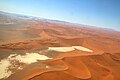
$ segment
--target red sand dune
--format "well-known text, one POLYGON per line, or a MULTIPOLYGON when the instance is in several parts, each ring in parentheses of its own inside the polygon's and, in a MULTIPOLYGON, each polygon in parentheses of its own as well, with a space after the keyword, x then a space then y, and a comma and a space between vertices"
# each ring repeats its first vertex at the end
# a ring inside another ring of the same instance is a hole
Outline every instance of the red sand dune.
MULTIPOLYGON (((97 28, 93 27, 94 28, 86 27, 82 27, 82 26, 59 23, 39 21, 35 23, 36 22, 32 21, 30 22, 36 25, 32 25, 26 26, 32 28, 29 30, 23 30, 23 31, 38 35, 39 37, 40 38, 21 41, 19 41, 14 43, 12 42, 8 44, 4 44, 0 45, 0 49, 1 51, 8 50, 14 51, 15 50, 33 50, 37 52, 39 52, 42 47, 52 47, 50 46, 56 47, 79 46, 83 46, 94 51, 92 53, 77 50, 69 52, 62 53, 60 52, 53 52, 58 55, 52 56, 52 60, 43 61, 39 61, 36 63, 28 65, 25 66, 23 70, 18 71, 14 74, 13 74, 5 80, 120 80, 120 32, 102 29, 97 28), (49 67, 47 68, 43 65, 48 65, 49 67)), ((44 53, 50 55, 53 53, 44 53)))

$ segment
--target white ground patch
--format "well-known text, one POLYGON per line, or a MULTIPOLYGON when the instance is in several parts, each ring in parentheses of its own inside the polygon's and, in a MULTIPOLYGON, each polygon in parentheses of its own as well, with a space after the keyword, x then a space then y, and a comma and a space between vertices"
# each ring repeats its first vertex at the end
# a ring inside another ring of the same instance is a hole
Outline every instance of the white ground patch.
POLYGON ((52 59, 47 57, 48 56, 38 54, 36 53, 31 53, 33 54, 29 53, 25 53, 27 54, 23 56, 19 55, 16 56, 15 59, 22 63, 30 64, 38 61, 39 60, 43 60, 52 59))
POLYGON ((83 51, 89 52, 93 52, 93 51, 87 48, 80 46, 72 46, 73 48, 83 51))
POLYGON ((76 50, 72 47, 49 47, 48 50, 51 50, 61 52, 66 52, 76 50))
POLYGON ((46 57, 48 56, 37 54, 39 53, 25 53, 27 54, 23 55, 12 54, 5 59, 1 60, 0 63, 0 79, 4 78, 4 79, 8 77, 12 74, 13 74, 12 70, 11 72, 9 68, 11 67, 15 67, 15 65, 17 69, 18 68, 19 70, 23 68, 21 66, 17 66, 15 64, 15 60, 16 61, 20 63, 30 64, 38 61, 39 60, 44 60, 53 59, 51 58, 46 57), (13 60, 14 62, 14 63, 12 62, 13 60))
POLYGON ((48 50, 51 50, 61 52, 66 52, 75 50, 75 49, 88 52, 93 52, 93 51, 87 48, 80 46, 73 46, 71 47, 49 47, 48 50))
POLYGON ((46 66, 46 68, 50 68, 50 66, 46 66))
MULTIPOLYGON (((23 69, 23 67, 16 64, 15 62, 23 63, 28 64, 30 64, 38 61, 39 60, 44 60, 53 59, 51 58, 50 58, 44 55, 41 55, 37 53, 25 53, 27 54, 23 55, 12 54, 5 59, 1 60, 0 63, 0 79, 4 79, 2 78, 6 79, 7 78, 12 74, 14 73, 9 69, 12 67, 14 67, 18 69, 19 70, 23 69)), ((80 46, 74 46, 70 47, 49 47, 48 50, 51 50, 61 52, 66 52, 75 50, 75 49, 83 51, 92 52, 93 52, 93 51, 87 48, 80 46)), ((50 68, 50 66, 46 66, 46 68, 50 68)))
POLYGON ((8 59, 4 59, 0 61, 0 79, 9 77, 12 73, 11 71, 8 71, 8 67, 11 66, 11 65, 8 59))

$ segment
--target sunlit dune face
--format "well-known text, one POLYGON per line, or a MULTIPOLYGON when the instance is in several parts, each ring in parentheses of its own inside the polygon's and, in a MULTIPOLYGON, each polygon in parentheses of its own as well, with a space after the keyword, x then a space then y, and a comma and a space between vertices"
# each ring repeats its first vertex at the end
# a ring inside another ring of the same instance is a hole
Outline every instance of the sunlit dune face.
MULTIPOLYGON (((0 61, 0 79, 4 78, 5 80, 7 78, 12 74, 16 72, 12 71, 12 69, 16 68, 16 70, 22 70, 23 69, 23 65, 19 65, 22 64, 29 64, 37 62, 39 60, 44 60, 53 59, 51 58, 50 58, 44 55, 41 55, 37 53, 25 53, 27 54, 23 55, 12 54, 6 58, 0 61)), ((72 46, 70 47, 50 47, 49 46, 48 51, 51 50, 61 52, 66 52, 73 51, 77 49, 77 50, 89 52, 93 52, 93 51, 87 48, 80 46, 72 46)), ((46 66, 45 68, 50 68, 50 66, 46 66)))
POLYGON ((75 50, 75 49, 88 52, 93 52, 93 51, 87 48, 80 46, 74 46, 70 47, 49 47, 48 51, 49 50, 51 50, 61 52, 66 52, 75 50))
POLYGON ((39 53, 25 53, 27 54, 23 55, 12 54, 5 59, 1 60, 0 63, 0 79, 4 78, 4 79, 8 77, 12 74, 14 73, 9 69, 15 68, 20 69, 22 69, 22 66, 16 64, 19 63, 30 64, 38 61, 39 60, 45 60, 52 59, 47 57, 48 56, 37 54, 39 53))

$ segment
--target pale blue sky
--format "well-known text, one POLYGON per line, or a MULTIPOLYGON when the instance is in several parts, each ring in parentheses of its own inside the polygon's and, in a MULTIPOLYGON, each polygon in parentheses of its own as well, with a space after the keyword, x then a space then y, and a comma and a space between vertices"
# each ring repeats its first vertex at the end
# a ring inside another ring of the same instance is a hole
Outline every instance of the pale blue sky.
POLYGON ((109 28, 118 30, 119 29, 120 31, 120 0, 0 0, 0 11, 13 12, 11 13, 23 14, 33 16, 45 18, 50 19, 66 21, 70 22, 83 24, 87 25, 91 25, 104 28, 109 28))

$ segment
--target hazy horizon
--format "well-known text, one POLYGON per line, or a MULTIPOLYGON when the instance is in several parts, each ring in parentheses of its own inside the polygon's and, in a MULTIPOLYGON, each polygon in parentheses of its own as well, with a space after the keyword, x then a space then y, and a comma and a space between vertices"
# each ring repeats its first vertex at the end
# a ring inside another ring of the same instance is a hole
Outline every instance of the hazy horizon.
POLYGON ((120 1, 118 0, 59 0, 61 1, 55 0, 50 0, 52 1, 46 0, 19 0, 21 1, 13 0, 1 0, 0 3, 0 11, 8 12, 13 13, 26 15, 31 16, 39 17, 49 19, 55 20, 66 21, 68 22, 81 24, 95 26, 102 28, 108 28, 120 31, 120 15, 119 17, 120 11, 120 4, 119 6, 120 1))

